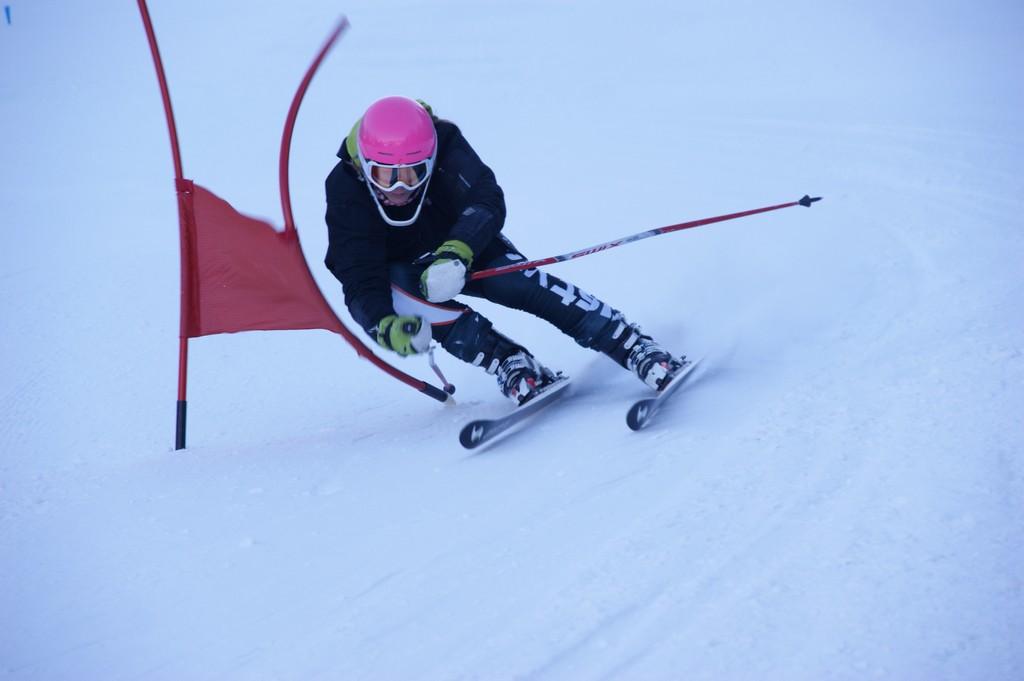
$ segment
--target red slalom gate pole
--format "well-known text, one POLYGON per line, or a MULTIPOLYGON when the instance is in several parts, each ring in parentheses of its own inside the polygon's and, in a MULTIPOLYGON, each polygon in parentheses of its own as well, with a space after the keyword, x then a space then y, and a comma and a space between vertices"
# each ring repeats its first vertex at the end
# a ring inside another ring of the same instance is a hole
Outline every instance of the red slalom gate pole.
POLYGON ((279 184, 285 231, 296 232, 290 197, 289 168, 290 151, 292 136, 299 108, 307 90, 315 74, 328 53, 341 35, 350 25, 347 18, 343 16, 339 20, 336 26, 323 45, 305 74, 292 101, 288 112, 282 137, 279 159, 279 184))
POLYGON ((812 197, 806 195, 797 201, 681 223, 645 231, 574 252, 521 263, 516 263, 478 271, 471 274, 469 280, 476 280, 515 272, 582 257, 630 243, 659 235, 710 224, 800 205, 810 207, 813 202, 819 201, 822 197, 812 197))
MULTIPOLYGON (((279 160, 279 185, 286 232, 292 232, 298 240, 290 199, 289 164, 292 135, 298 112, 306 92, 318 68, 336 41, 350 25, 346 17, 342 17, 317 54, 302 80, 295 94, 287 116, 282 138, 279 160)), ((337 323, 337 329, 332 329, 341 335, 355 350, 357 355, 367 360, 392 377, 442 403, 447 402, 450 394, 454 393, 454 387, 441 377, 445 384, 444 390, 410 375, 394 367, 374 354, 372 350, 348 329, 335 314, 334 319, 337 323)), ((308 281, 313 282, 314 278, 310 272, 308 281)))
POLYGON ((184 179, 180 150, 169 90, 148 8, 145 0, 138 0, 138 5, 147 36, 161 92, 171 144, 175 173, 175 187, 178 197, 181 252, 181 312, 179 342, 179 365, 178 390, 176 410, 175 449, 180 450, 186 448, 187 384, 188 340, 187 332, 189 308, 191 292, 191 275, 187 260, 188 219, 190 221, 188 195, 190 182, 184 179))

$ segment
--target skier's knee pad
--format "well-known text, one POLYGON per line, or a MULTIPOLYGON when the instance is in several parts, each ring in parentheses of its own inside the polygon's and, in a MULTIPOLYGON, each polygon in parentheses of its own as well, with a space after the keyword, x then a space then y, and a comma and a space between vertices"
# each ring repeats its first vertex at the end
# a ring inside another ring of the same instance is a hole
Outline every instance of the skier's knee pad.
POLYGON ((459 359, 477 366, 483 366, 488 373, 494 373, 502 360, 523 348, 503 335, 494 330, 491 322, 476 312, 468 311, 461 316, 452 326, 442 342, 444 349, 459 359))

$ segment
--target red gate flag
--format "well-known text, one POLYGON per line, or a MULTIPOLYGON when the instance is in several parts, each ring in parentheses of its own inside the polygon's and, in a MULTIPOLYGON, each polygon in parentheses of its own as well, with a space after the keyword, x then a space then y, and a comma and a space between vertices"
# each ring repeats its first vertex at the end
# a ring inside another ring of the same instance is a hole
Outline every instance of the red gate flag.
POLYGON ((182 180, 179 187, 186 219, 183 249, 183 265, 186 271, 182 316, 183 328, 187 337, 256 330, 320 329, 342 334, 342 325, 314 281, 307 265, 295 230, 276 231, 269 223, 243 215, 218 196, 189 180, 182 180))
POLYGON ((278 233, 269 223, 242 215, 213 193, 185 178, 168 86, 146 0, 137 0, 159 83, 171 145, 178 205, 181 251, 181 297, 178 387, 175 450, 185 449, 187 389, 188 339, 200 336, 254 330, 323 329, 340 334, 358 354, 394 378, 443 403, 455 388, 446 382, 446 391, 413 377, 383 361, 341 322, 321 293, 304 258, 293 219, 288 188, 288 162, 292 132, 302 98, 323 58, 348 24, 343 16, 307 71, 292 102, 282 136, 279 175, 285 230, 278 233))

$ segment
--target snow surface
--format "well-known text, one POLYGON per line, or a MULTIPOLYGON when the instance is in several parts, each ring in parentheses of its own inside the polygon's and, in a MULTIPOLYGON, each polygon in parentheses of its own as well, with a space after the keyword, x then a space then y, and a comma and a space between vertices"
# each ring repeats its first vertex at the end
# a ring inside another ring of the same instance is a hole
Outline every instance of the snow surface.
MULTIPOLYGON (((684 353, 709 353, 708 370, 645 432, 627 430, 624 410, 645 388, 612 364, 520 313, 480 306, 498 325, 578 381, 573 398, 532 429, 474 456, 455 444, 459 424, 504 408, 491 379, 472 367, 441 359, 459 389, 457 407, 442 407, 383 375, 332 334, 321 331, 229 334, 191 343, 189 450, 172 452, 178 321, 177 217, 164 115, 135 3, 13 2, 0 31, 0 206, 7 243, 0 251, 0 367, 0 678, 28 679, 1024 679, 1024 321, 1023 4, 1016 2, 707 3, 267 2, 153 1, 151 9, 172 89, 186 173, 246 212, 281 223, 276 170, 280 133, 293 89, 342 10, 353 23, 314 81, 298 120, 291 164, 293 205, 306 254, 332 304, 341 311, 341 291, 324 267, 323 180, 353 119, 376 97, 397 92, 422 97, 460 125, 507 190, 509 236, 534 258, 565 252, 652 227, 822 194, 822 203, 665 236, 559 266, 556 272, 612 303, 684 353)), ((429 378, 423 359, 399 365, 429 378)))

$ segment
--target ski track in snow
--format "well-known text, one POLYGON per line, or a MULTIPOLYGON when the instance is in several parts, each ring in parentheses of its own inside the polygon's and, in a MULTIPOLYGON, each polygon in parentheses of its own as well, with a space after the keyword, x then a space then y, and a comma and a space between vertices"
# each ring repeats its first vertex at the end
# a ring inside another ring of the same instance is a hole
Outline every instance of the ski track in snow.
MULTIPOLYGON (((176 215, 156 84, 133 7, 21 7, 0 38, 2 111, 15 163, 5 164, 0 200, 14 244, 1 254, 3 383, 0 398, 0 679, 1018 679, 1024 674, 1024 512, 1024 306, 1024 172, 1019 97, 1005 87, 1019 71, 1019 9, 982 12, 942 5, 921 13, 877 3, 862 11, 804 7, 808 31, 797 35, 789 18, 743 2, 708 11, 651 2, 641 11, 544 6, 402 5, 402 13, 358 2, 350 9, 353 28, 317 75, 300 116, 292 165, 293 200, 307 258, 336 308, 341 294, 323 267, 322 180, 351 118, 383 87, 425 97, 462 126, 507 189, 511 238, 532 257, 601 242, 636 230, 818 193, 822 203, 667 236, 561 265, 558 273, 623 310, 674 349, 707 359, 698 376, 639 434, 627 431, 624 411, 645 389, 625 373, 537 321, 481 304, 497 325, 574 378, 573 395, 532 424, 479 454, 458 447, 458 426, 505 409, 492 378, 442 357, 459 404, 443 408, 388 379, 326 332, 236 334, 192 342, 189 450, 171 452, 177 291, 176 215), (392 27, 387 54, 373 51, 383 22, 392 27), (79 58, 73 64, 44 51, 55 43, 79 58), (641 71, 622 51, 651 57, 641 71)), ((276 215, 276 149, 284 105, 338 7, 232 9, 189 2, 151 6, 170 81, 188 171, 247 213, 276 215)), ((425 363, 411 359, 400 366, 427 378, 425 363)))

